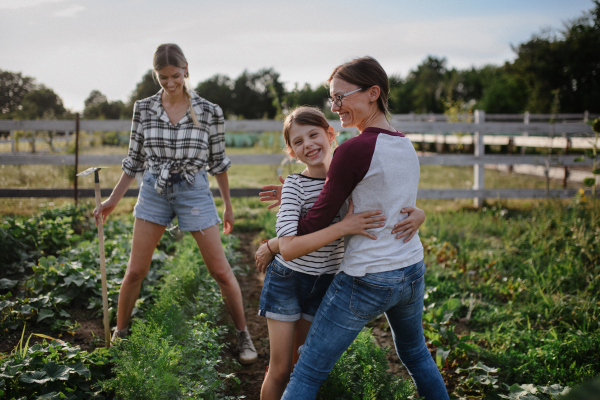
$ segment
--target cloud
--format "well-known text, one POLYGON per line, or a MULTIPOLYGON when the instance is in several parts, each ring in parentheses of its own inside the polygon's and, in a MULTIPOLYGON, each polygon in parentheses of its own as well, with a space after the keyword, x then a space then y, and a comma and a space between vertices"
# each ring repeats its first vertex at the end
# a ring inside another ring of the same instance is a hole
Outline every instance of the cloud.
POLYGON ((67 1, 69 0, 0 0, 0 9, 13 9, 26 8, 40 5, 46 3, 58 3, 67 1))
POLYGON ((84 7, 80 5, 73 5, 69 7, 60 11, 55 12, 53 16, 62 17, 66 17, 68 18, 73 17, 78 13, 86 9, 84 7))

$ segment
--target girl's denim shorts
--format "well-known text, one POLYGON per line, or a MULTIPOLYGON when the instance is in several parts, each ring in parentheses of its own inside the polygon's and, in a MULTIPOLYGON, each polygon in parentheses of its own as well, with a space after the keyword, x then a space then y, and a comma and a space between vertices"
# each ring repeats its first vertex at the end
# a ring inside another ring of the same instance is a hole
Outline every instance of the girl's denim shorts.
POLYGON ((276 320, 287 322, 296 321, 302 318, 308 321, 312 321, 335 274, 311 275, 289 269, 275 258, 268 266, 262 289, 259 307, 259 315, 276 320))
POLYGON ((217 212, 209 185, 205 169, 195 174, 195 182, 192 186, 178 174, 171 174, 163 195, 159 194, 154 187, 157 177, 146 169, 144 175, 137 202, 134 208, 133 215, 137 218, 166 226, 170 224, 177 215, 179 228, 182 231, 201 231, 221 222, 217 212))

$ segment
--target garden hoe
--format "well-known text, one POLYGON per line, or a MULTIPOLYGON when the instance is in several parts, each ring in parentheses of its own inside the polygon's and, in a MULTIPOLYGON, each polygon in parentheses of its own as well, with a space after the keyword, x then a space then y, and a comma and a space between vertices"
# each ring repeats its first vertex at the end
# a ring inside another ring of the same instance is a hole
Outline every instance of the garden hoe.
MULTIPOLYGON (((101 272, 103 309, 103 316, 105 335, 105 344, 106 348, 110 348, 110 341, 111 337, 110 332, 108 307, 107 286, 107 281, 105 259, 104 239, 103 232, 103 222, 101 217, 98 223, 98 232, 99 248, 101 272)), ((76 175, 79 176, 86 176, 94 172, 95 176, 95 198, 96 208, 101 207, 101 200, 99 178, 99 170, 107 167, 92 167, 76 175)))

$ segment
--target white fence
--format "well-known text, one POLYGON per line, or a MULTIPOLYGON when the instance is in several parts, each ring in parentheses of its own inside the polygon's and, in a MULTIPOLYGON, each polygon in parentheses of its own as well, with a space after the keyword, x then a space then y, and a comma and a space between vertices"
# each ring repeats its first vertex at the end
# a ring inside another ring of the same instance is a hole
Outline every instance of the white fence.
MULTIPOLYGON (((427 121, 419 121, 416 114, 392 116, 391 124, 416 143, 468 144, 474 146, 474 155, 420 155, 419 160, 421 165, 474 166, 474 184, 472 189, 419 189, 419 198, 451 199, 456 198, 473 198, 478 206, 484 198, 507 198, 572 197, 577 189, 546 190, 540 189, 486 189, 484 179, 484 165, 536 165, 546 167, 590 166, 592 161, 575 162, 573 155, 549 156, 513 155, 485 155, 485 145, 504 145, 563 148, 591 148, 593 132, 590 126, 582 121, 595 116, 580 114, 560 114, 554 119, 566 121, 577 117, 580 122, 534 122, 536 115, 487 115, 499 121, 488 121, 484 112, 477 110, 474 115, 474 122, 438 122, 436 114, 427 121), (522 119, 522 122, 506 122, 522 119)), ((0 165, 77 165, 112 165, 121 164, 122 156, 106 155, 102 156, 0 153, 0 165)), ((15 131, 57 131, 71 133, 77 132, 76 121, 70 120, 48 121, 44 120, 26 121, 0 120, 0 131, 11 131, 10 141, 14 143, 15 131)), ((248 132, 281 131, 283 122, 271 120, 235 120, 226 122, 226 130, 232 132, 248 132)), ((71 197, 75 189, 34 189, 4 188, 0 190, 0 197, 71 197)), ((131 122, 123 120, 80 120, 78 128, 82 131, 129 131, 131 122)), ((262 154, 258 155, 230 155, 232 162, 238 164, 281 164, 284 158, 283 154, 262 154)), ((258 195, 259 188, 253 189, 232 189, 232 196, 258 195)), ((336 130, 341 130, 340 121, 329 121, 336 130)), ((137 195, 137 189, 131 189, 127 195, 137 195)), ((85 191, 79 192, 84 196, 94 195, 85 191)), ((111 189, 103 189, 107 196, 111 189)))

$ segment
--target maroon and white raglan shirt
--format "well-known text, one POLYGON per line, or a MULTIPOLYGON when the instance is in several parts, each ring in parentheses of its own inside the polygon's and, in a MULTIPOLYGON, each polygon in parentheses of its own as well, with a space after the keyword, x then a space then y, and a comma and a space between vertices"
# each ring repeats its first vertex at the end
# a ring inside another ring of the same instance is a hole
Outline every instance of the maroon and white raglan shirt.
POLYGON ((416 202, 420 170, 417 154, 410 140, 400 133, 376 128, 367 128, 359 135, 341 144, 336 150, 323 188, 314 205, 299 221, 297 235, 304 235, 326 228, 332 222, 347 199, 352 198, 354 205, 354 213, 380 209, 387 218, 383 227, 368 230, 377 237, 377 241, 361 235, 346 236, 344 240, 345 252, 339 271, 352 276, 363 276, 368 273, 379 273, 407 267, 423 260, 423 249, 418 233, 407 243, 391 234, 395 224, 408 216, 399 212, 406 206, 415 206, 416 202))

